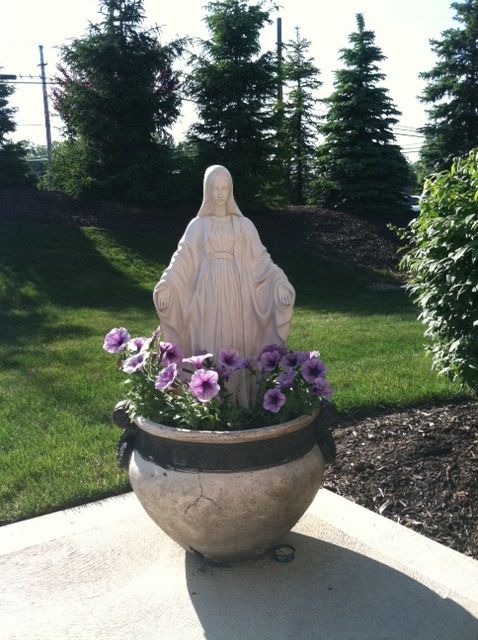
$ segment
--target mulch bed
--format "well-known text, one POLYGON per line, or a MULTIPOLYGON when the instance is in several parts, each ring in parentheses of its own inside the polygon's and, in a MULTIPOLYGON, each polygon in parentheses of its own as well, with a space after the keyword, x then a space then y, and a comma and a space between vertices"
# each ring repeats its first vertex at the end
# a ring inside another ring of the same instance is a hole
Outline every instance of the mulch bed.
POLYGON ((415 409, 342 422, 333 432, 337 448, 337 459, 326 471, 325 488, 334 492, 473 558, 478 559, 478 403, 472 403, 415 409))
POLYGON ((411 219, 411 214, 394 215, 390 220, 384 217, 366 217, 314 207, 298 206, 290 206, 273 213, 272 224, 270 213, 256 214, 253 219, 266 246, 271 248, 308 249, 321 257, 338 259, 364 266, 389 271, 397 271, 399 257, 397 251, 399 244, 398 236, 388 228, 389 223, 398 227, 405 227, 411 219))
MULTIPOLYGON (((353 419, 349 417, 342 420, 334 432, 337 449, 337 459, 327 470, 325 487, 456 550, 478 559, 478 402, 455 405, 413 409, 353 419)), ((288 207, 281 210, 251 215, 266 246, 271 249, 311 249, 319 256, 334 258, 377 269, 397 271, 397 236, 387 228, 387 222, 399 227, 406 226, 412 216, 405 214, 393 219, 369 218, 311 207, 288 207)), ((195 211, 190 209, 179 211, 144 210, 115 203, 99 203, 78 201, 60 193, 37 191, 33 189, 0 190, 0 220, 22 224, 26 222, 66 224, 72 226, 88 225, 109 228, 128 228, 136 230, 168 231, 180 235, 195 211)))

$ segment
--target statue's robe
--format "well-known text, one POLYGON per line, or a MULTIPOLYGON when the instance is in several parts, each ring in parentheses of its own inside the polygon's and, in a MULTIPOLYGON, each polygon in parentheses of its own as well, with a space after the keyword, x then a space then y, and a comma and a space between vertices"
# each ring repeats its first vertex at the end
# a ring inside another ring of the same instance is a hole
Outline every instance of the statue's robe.
MULTIPOLYGON (((179 345, 187 356, 207 351, 216 354, 221 347, 229 348, 235 345, 218 344, 216 328, 211 320, 207 302, 210 296, 207 274, 208 268, 207 241, 211 227, 211 216, 201 216, 191 220, 168 267, 156 286, 153 296, 160 320, 161 330, 164 340, 179 345), (171 296, 166 309, 160 310, 158 302, 161 290, 166 285, 170 288, 171 296)), ((261 242, 254 224, 247 218, 241 215, 232 215, 234 238, 233 257, 239 277, 240 298, 238 308, 237 345, 244 345, 239 349, 241 357, 248 358, 259 354, 262 348, 269 344, 282 344, 285 340, 292 315, 295 292, 284 273, 273 261, 261 242), (279 283, 290 294, 291 305, 283 305, 279 298, 279 283)))

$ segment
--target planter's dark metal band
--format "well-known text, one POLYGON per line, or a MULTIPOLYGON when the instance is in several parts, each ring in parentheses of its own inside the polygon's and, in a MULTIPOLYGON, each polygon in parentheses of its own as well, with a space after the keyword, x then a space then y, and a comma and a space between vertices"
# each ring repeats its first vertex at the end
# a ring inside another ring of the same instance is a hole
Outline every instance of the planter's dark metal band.
POLYGON ((139 429, 135 442, 135 448, 142 457, 165 468, 185 471, 224 472, 245 471, 273 467, 302 457, 308 453, 317 442, 314 424, 310 423, 302 429, 278 438, 261 441, 227 444, 210 444, 177 442, 149 434, 139 429))

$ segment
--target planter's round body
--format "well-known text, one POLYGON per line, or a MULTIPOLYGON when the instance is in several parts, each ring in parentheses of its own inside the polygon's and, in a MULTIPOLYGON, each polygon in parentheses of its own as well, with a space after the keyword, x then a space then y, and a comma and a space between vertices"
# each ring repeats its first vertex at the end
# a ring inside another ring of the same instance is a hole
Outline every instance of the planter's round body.
POLYGON ((139 417, 134 420, 139 429, 129 467, 129 475, 132 488, 146 512, 170 537, 186 549, 213 561, 226 562, 251 557, 278 543, 306 511, 322 482, 324 471, 324 460, 317 444, 313 423, 316 416, 303 416, 292 421, 271 427, 232 432, 191 431, 164 426, 139 417))

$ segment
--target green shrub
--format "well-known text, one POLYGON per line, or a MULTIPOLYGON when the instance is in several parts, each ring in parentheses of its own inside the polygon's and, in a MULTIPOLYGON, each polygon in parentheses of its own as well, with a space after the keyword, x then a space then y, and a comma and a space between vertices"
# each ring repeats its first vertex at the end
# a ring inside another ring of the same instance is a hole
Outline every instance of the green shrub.
POLYGON ((74 197, 78 197, 90 193, 92 186, 92 181, 89 176, 87 167, 88 153, 86 145, 81 140, 66 140, 57 144, 53 151, 53 156, 51 166, 44 177, 40 181, 40 187, 45 189, 62 191, 74 197))
POLYGON ((27 152, 23 142, 16 143, 7 141, 0 144, 0 188, 4 188, 32 186, 36 185, 36 179, 34 175, 31 171, 25 159, 27 152))
POLYGON ((409 273, 410 278, 408 288, 421 311, 419 317, 426 326, 425 334, 433 357, 433 367, 451 379, 470 386, 474 391, 478 390, 478 149, 474 149, 467 158, 455 160, 450 170, 430 176, 425 182, 420 214, 401 235, 406 242, 405 254, 400 266, 409 273))

